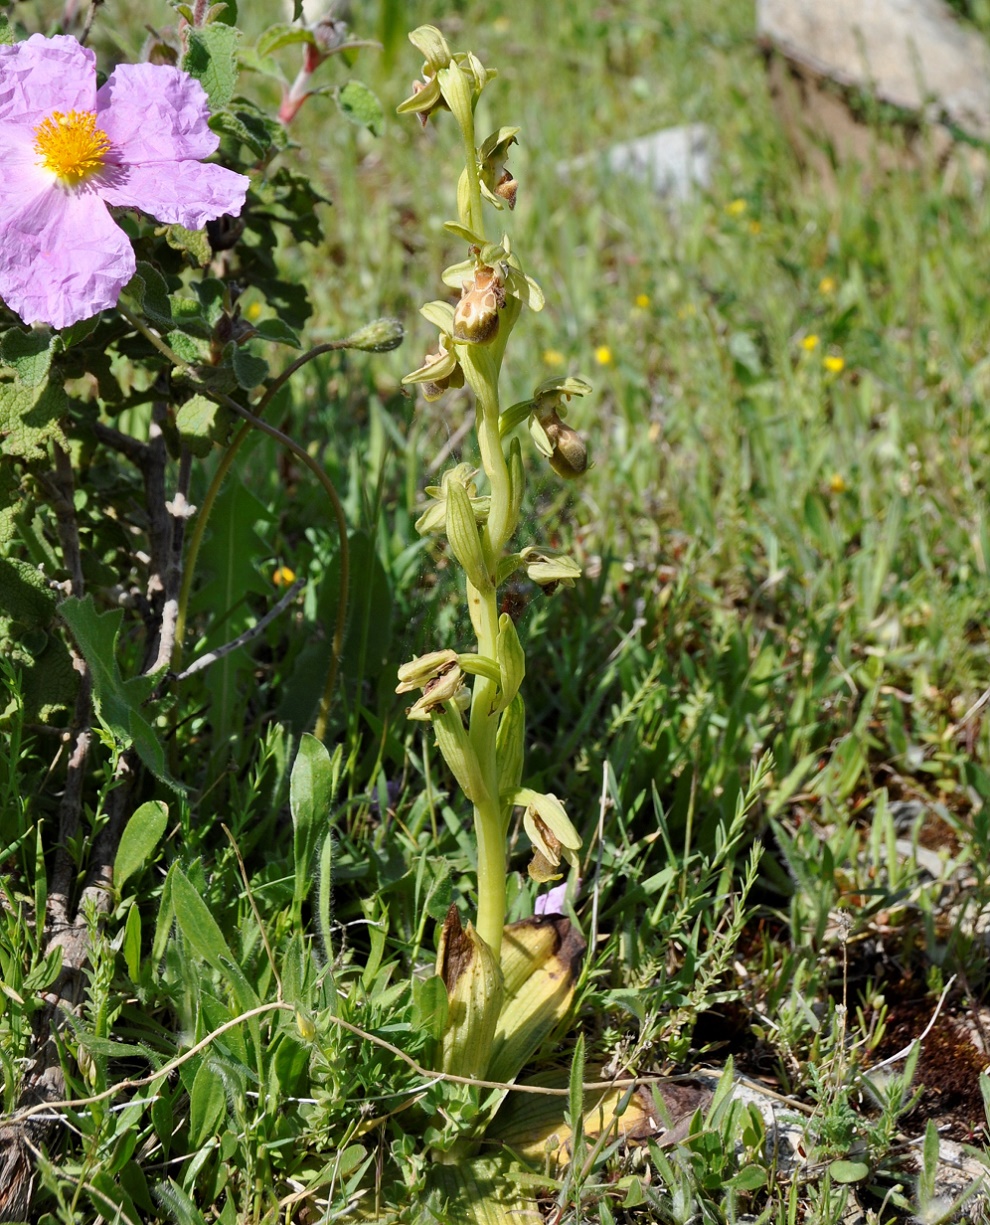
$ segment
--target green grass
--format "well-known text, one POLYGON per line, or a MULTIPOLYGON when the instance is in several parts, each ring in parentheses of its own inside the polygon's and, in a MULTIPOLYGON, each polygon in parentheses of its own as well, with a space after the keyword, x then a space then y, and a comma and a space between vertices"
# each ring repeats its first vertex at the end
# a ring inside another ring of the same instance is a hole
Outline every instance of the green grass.
MULTIPOLYGON (((733 1, 550 5, 407 3, 402 23, 429 21, 500 69, 479 124, 519 124, 519 205, 506 227, 549 300, 542 315, 523 314, 507 361, 507 404, 563 369, 595 383, 568 419, 588 436, 595 464, 582 482, 563 486, 523 439, 534 475, 524 537, 572 549, 588 572, 577 588, 548 598, 521 591, 532 784, 564 796, 586 843, 574 918, 596 936, 571 1027, 533 1068, 567 1067, 580 1031, 591 1067, 644 1075, 733 1067, 789 1098, 805 1157, 785 1160, 757 1113, 719 1093, 676 1149, 578 1140, 571 1171, 538 1169, 533 1182, 564 1221, 836 1223, 857 1202, 878 1224, 959 1217, 936 1204, 930 1134, 920 1181, 904 1141, 950 1119, 936 1092, 914 1102, 909 1059, 870 1079, 903 1015, 919 1036, 951 977, 938 1032, 978 1011, 990 992, 980 920, 990 902, 990 724, 974 705, 988 683, 990 437, 985 419, 990 339, 990 202, 963 178, 948 187, 938 170, 882 176, 841 168, 834 198, 802 176, 771 108, 749 6, 733 1), (682 208, 593 170, 561 175, 559 163, 665 125, 712 123, 719 147, 711 189, 682 208), (918 847, 936 848, 940 870, 919 866, 918 847)), ((156 861, 130 878, 93 940, 82 1015, 66 1034, 67 1088, 76 1099, 149 1074, 242 1011, 271 1003, 272 1014, 230 1030, 163 1080, 69 1113, 71 1127, 41 1158, 35 1219, 51 1221, 445 1220, 421 1136, 442 1151, 477 1105, 423 1079, 391 1052, 340 1026, 342 1020, 423 1060, 428 1028, 419 991, 447 905, 472 889, 469 815, 432 744, 392 692, 398 663, 471 631, 445 558, 412 529, 437 460, 471 410, 465 392, 425 405, 399 386, 432 341, 417 304, 439 295, 439 271, 462 253, 441 222, 454 215, 452 126, 393 117, 419 59, 403 44, 362 54, 353 71, 379 92, 389 119, 382 139, 347 126, 327 99, 308 101, 284 158, 331 198, 319 248, 283 237, 283 257, 310 291, 312 339, 341 336, 381 313, 403 318, 409 340, 392 355, 331 354, 300 372, 280 406, 280 425, 322 459, 343 497, 358 566, 330 748, 338 747, 332 821, 300 849, 288 808, 290 734, 304 730, 337 591, 338 544, 319 489, 266 438, 245 448, 210 547, 238 564, 192 610, 201 647, 231 638, 267 604, 277 563, 309 578, 304 606, 177 698, 171 769, 194 789, 186 800, 144 783, 140 797, 169 803, 169 836, 156 861), (317 888, 303 902, 296 883, 315 863, 317 888)), ((34 920, 43 910, 60 790, 53 731, 14 717, 0 763, 4 1109, 12 1112, 39 993, 51 982, 34 920)), ((115 753, 108 747, 88 775, 77 871, 108 818, 115 753)), ((976 1072, 951 1122, 988 1164, 976 1072)), ((519 870, 510 884, 510 919, 532 913, 532 887, 519 870)), ((100 13, 95 46, 139 48, 138 29, 112 32, 100 13)), ((354 7, 357 36, 380 34, 384 3, 354 7)), ((922 1050, 913 1089, 944 1075, 922 1050)))

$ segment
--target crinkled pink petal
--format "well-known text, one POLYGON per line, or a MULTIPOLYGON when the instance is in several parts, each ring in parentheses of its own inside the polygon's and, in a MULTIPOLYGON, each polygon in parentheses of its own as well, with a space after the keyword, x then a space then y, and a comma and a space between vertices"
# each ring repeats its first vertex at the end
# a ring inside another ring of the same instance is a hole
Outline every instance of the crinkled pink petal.
POLYGON ((242 209, 250 179, 220 166, 190 161, 163 165, 129 165, 111 168, 97 187, 101 196, 111 205, 140 208, 162 222, 182 225, 189 229, 199 229, 208 221, 227 213, 237 215, 242 209))
POLYGON ((35 34, 23 42, 0 46, 0 119, 33 126, 55 111, 94 111, 96 100, 95 54, 71 37, 63 35, 48 38, 35 34))
POLYGON ((116 305, 120 291, 135 271, 135 257, 128 238, 110 217, 102 200, 92 189, 68 191, 50 184, 38 194, 25 193, 16 212, 10 213, 5 206, 0 221, 0 296, 26 323, 41 322, 60 329, 116 305))
POLYGON ((208 128, 209 113, 207 96, 200 83, 175 67, 146 64, 119 65, 96 94, 97 125, 108 135, 113 147, 108 162, 123 165, 202 159, 215 152, 220 138, 208 128))

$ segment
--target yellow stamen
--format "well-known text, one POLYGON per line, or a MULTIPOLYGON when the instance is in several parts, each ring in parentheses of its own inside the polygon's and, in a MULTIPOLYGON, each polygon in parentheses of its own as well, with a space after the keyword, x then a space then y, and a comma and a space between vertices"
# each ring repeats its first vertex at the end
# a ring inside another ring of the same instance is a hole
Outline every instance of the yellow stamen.
POLYGON ((109 138, 96 124, 96 113, 88 111, 73 111, 66 113, 56 110, 35 128, 35 148, 41 159, 40 164, 66 182, 75 185, 100 169, 111 146, 109 138))

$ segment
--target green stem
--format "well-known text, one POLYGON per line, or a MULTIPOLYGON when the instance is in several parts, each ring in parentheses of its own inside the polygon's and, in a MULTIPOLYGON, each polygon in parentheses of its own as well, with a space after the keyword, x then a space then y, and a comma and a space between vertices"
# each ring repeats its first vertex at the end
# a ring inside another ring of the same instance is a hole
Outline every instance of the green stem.
POLYGON ((251 431, 251 426, 245 423, 234 437, 217 467, 196 518, 187 547, 180 591, 171 668, 176 672, 181 671, 188 605, 200 549, 207 525, 217 496, 238 452, 251 431))
POLYGON ((465 156, 465 169, 469 188, 467 216, 460 216, 461 224, 484 240, 485 233, 479 170, 477 162, 477 153, 473 110, 469 110, 461 126, 465 156))
MULTIPOLYGON (((495 746, 498 718, 491 712, 497 688, 490 679, 480 676, 475 679, 471 708, 469 735, 485 780, 487 796, 475 804, 475 824, 478 849, 478 932, 498 957, 505 918, 506 854, 499 799, 499 785, 495 746)), ((465 346, 461 356, 466 379, 476 396, 476 425, 482 464, 489 482, 491 498, 489 518, 481 536, 486 566, 493 577, 505 543, 514 530, 510 478, 499 436, 498 370, 489 349, 479 346, 465 346)), ((475 611, 474 620, 478 630, 478 654, 495 659, 499 620, 497 596, 493 586, 483 593, 467 583, 467 595, 475 611)))
POLYGON ((499 411, 498 372, 488 347, 463 345, 459 354, 465 377, 476 397, 476 427, 482 464, 490 485, 491 500, 489 517, 483 533, 483 545, 486 562, 492 570, 506 543, 513 533, 511 483, 499 433, 499 411))

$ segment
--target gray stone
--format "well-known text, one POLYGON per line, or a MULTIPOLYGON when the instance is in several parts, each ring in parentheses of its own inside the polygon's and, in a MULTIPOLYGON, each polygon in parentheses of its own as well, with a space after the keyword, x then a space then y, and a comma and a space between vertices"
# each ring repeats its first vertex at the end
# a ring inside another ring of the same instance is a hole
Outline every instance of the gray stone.
POLYGON ((600 153, 588 155, 560 164, 559 171, 566 178, 586 168, 604 165, 613 176, 625 176, 647 184, 658 196, 680 200, 689 199, 698 188, 706 188, 710 182, 714 156, 715 138, 711 128, 703 124, 693 124, 664 129, 632 140, 615 144, 600 153))
POLYGON ((974 137, 990 140, 990 47, 977 32, 962 25, 942 0, 792 0, 757 0, 757 28, 761 40, 777 48, 786 58, 816 74, 830 78, 843 85, 868 90, 887 103, 957 126, 974 137))

